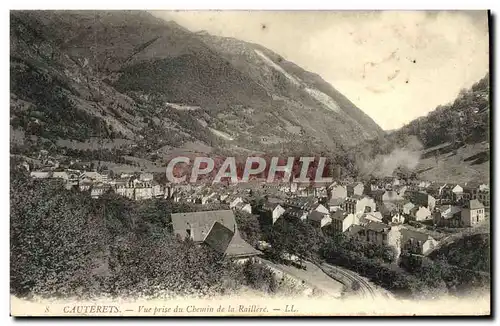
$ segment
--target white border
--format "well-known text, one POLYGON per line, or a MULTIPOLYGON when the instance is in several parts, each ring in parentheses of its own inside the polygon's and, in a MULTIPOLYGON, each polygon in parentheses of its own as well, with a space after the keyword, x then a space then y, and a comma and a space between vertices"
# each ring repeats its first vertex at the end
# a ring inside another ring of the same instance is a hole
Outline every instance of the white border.
MULTIPOLYGON (((9 272, 8 268, 9 252, 8 246, 9 232, 9 173, 9 128, 7 124, 8 119, 9 83, 9 9, 143 9, 153 10, 158 9, 201 9, 274 10, 278 9, 295 10, 325 10, 329 9, 344 10, 379 10, 383 9, 392 10, 421 10, 464 9, 471 10, 492 9, 493 14, 498 13, 498 5, 500 1, 488 0, 465 0, 443 1, 430 0, 410 1, 400 1, 380 0, 375 2, 366 0, 352 0, 332 3, 322 0, 292 1, 290 0, 281 2, 268 0, 240 1, 195 1, 191 0, 173 1, 155 1, 147 0, 137 1, 127 0, 113 3, 94 0, 89 0, 82 2, 75 2, 46 0, 47 1, 10 1, 1 3, 6 7, 1 16, 2 35, 2 70, 1 79, 2 103, 6 106, 0 111, 5 128, 0 128, 2 135, 0 152, 3 153, 1 180, 0 181, 2 192, 0 198, 2 202, 3 217, 2 238, 4 242, 1 248, 2 258, 1 307, 2 311, 1 315, 6 323, 10 324, 15 321, 9 317, 9 272)), ((349 325, 360 323, 354 319, 349 320, 339 320, 327 321, 349 325)), ((254 320, 253 322, 261 324, 274 323, 278 320, 254 320)), ((445 320, 419 320, 418 323, 441 323, 445 320)), ((500 196, 495 181, 495 198, 494 202, 498 202, 500 196)), ((494 232, 496 235, 500 224, 497 220, 494 232)), ((494 125, 498 125, 499 116, 497 112, 494 125)), ((142 324, 142 321, 127 321, 135 324, 142 324)), ((494 42, 498 44, 498 35, 496 33, 494 42)), ((494 143, 498 143, 496 138, 500 137, 497 132, 494 143)), ((75 323, 65 319, 64 323, 75 323)), ((393 322, 404 322, 404 320, 393 320, 393 322)), ((495 284, 499 284, 495 274, 495 284)), ((102 320, 93 323, 103 324, 102 320)), ((192 319, 183 322, 193 323, 192 319)), ((365 320, 371 324, 374 320, 365 320)), ((497 94, 498 86, 493 91, 497 94)), ((464 322, 474 322, 471 320, 464 320, 464 322)), ((461 322, 456 319, 450 322, 461 322)), ((230 322, 241 321, 239 320, 231 320, 230 322)), ((498 302, 494 308, 497 310, 498 302)), ((491 259, 494 261, 497 255, 491 259)), ((496 107, 491 109, 497 111, 496 107)))

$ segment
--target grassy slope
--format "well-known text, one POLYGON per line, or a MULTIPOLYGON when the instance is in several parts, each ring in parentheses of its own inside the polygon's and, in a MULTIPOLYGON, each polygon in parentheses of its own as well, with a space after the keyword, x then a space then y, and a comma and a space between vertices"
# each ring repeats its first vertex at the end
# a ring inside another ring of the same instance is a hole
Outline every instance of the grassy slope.
MULTIPOLYGON (((456 183, 462 183, 472 181, 477 181, 489 183, 490 177, 489 145, 486 141, 481 143, 468 144, 459 148, 455 154, 453 151, 439 154, 436 166, 436 158, 433 154, 428 157, 423 156, 417 167, 419 174, 419 178, 425 180, 445 182, 456 183)), ((432 148, 425 150, 425 152, 429 152, 432 148)))

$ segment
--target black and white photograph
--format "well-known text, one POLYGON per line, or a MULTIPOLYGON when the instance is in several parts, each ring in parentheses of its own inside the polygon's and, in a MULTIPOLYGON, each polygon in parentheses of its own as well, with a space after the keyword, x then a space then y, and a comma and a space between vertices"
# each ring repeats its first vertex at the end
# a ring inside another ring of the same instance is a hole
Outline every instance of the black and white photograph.
POLYGON ((158 316, 491 316, 491 199, 490 42, 491 12, 484 10, 292 10, 11 10, 9 26, 10 244, 10 316, 158 316))

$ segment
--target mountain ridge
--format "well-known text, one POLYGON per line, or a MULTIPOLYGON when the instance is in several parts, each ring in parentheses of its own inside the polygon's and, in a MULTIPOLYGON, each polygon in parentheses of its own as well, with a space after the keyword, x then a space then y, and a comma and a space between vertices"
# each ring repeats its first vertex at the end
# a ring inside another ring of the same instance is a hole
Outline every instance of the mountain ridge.
POLYGON ((242 150, 276 152, 338 150, 384 134, 382 129, 370 118, 318 75, 304 70, 265 47, 248 42, 201 33, 193 33, 175 23, 164 21, 144 12, 125 11, 109 12, 81 11, 11 11, 11 126, 54 145, 58 139, 85 141, 92 137, 127 139, 133 141, 146 152, 157 151, 167 145, 177 147, 188 142, 200 142, 222 151, 242 150))

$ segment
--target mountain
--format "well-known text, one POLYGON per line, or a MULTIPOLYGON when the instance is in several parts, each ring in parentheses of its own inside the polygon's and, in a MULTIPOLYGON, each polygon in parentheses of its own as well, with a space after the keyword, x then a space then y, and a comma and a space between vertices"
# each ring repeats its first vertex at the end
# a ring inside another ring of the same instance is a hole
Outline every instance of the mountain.
POLYGON ((217 152, 331 152, 358 144, 366 140, 383 136, 384 132, 378 125, 345 97, 317 75, 306 71, 262 46, 234 39, 215 36, 203 32, 193 33, 173 22, 166 22, 145 12, 131 11, 11 11, 11 134, 20 135, 12 147, 21 152, 32 148, 77 147, 89 143, 89 150, 101 150, 102 144, 126 144, 127 155, 145 157, 152 153, 163 155, 187 146, 217 152))

